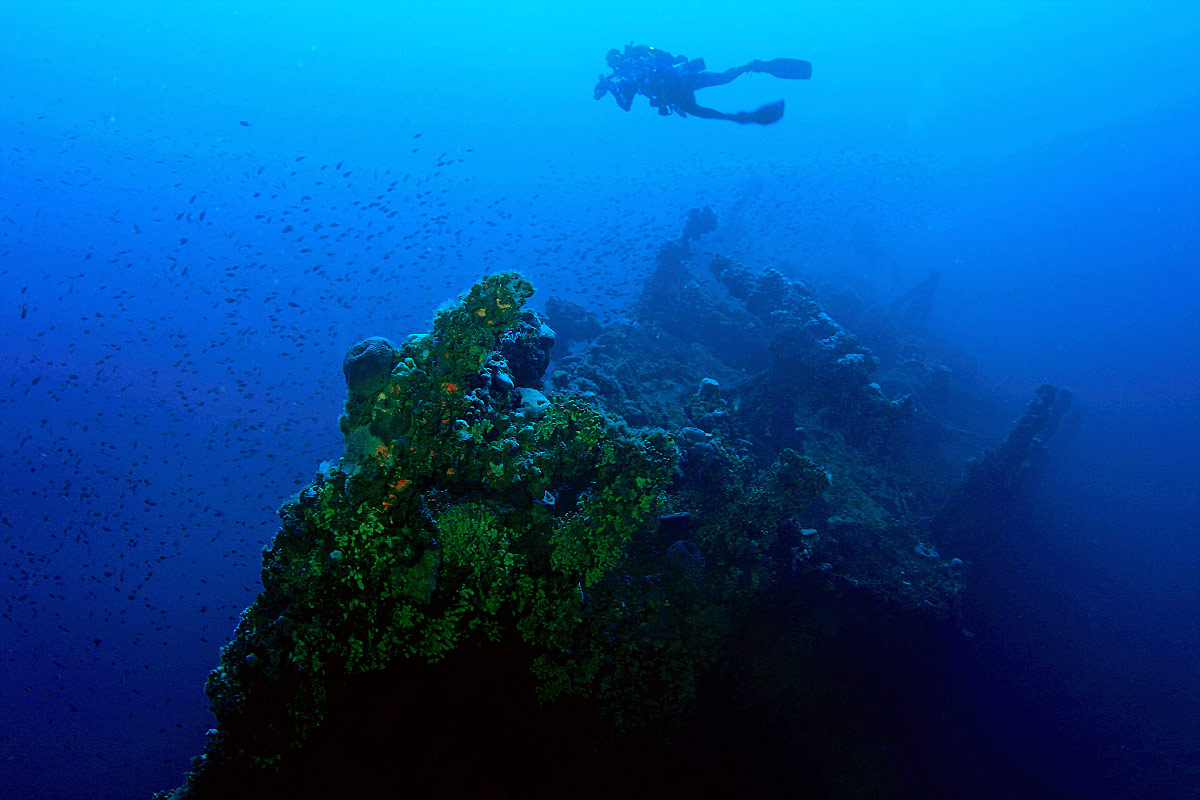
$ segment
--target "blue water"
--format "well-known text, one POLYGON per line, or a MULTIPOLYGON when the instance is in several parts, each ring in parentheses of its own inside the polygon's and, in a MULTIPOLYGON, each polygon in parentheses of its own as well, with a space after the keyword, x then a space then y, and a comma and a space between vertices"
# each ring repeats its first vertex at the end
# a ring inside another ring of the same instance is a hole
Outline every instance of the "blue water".
POLYGON ((211 725, 202 680, 258 585, 259 549, 274 534, 276 506, 340 450, 341 355, 359 337, 424 331, 435 308, 484 273, 518 267, 540 291, 579 302, 607 318, 620 318, 689 207, 710 204, 722 224, 703 247, 811 280, 842 284, 885 302, 938 268, 943 276, 929 328, 975 357, 988 391, 1015 416, 1040 382, 1071 386, 1086 413, 1016 517, 1002 572, 982 564, 968 580, 967 614, 977 641, 948 671, 971 750, 959 771, 1008 796, 1200 797, 1200 783, 1200 492, 1200 7, 1188 2, 776 3, 430 4, 148 4, 47 1, 3 4, 0 43, 0 442, 6 468, 0 511, 0 797, 127 799, 177 785, 211 725), (629 113, 590 95, 607 50, 634 40, 703 59, 714 69, 785 55, 813 62, 811 81, 783 81, 756 74, 702 93, 701 101, 731 111, 785 98, 784 120, 766 128, 657 114, 640 98, 629 113))

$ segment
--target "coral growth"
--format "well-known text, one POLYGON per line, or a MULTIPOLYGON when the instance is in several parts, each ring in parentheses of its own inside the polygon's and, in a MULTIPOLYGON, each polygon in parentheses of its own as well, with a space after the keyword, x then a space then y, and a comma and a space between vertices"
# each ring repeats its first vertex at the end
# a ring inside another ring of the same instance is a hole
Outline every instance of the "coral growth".
MULTIPOLYGON (((606 748, 666 747, 697 707, 719 708, 740 663, 733 642, 750 630, 790 638, 776 651, 812 661, 821 641, 843 629, 896 631, 954 618, 962 562, 931 547, 928 520, 954 488, 920 443, 952 436, 928 414, 914 426, 914 400, 888 397, 870 378, 880 362, 854 335, 824 312, 810 288, 771 269, 754 273, 724 258, 712 261, 710 286, 703 289, 684 267, 691 243, 716 225, 712 212, 696 212, 681 239, 666 244, 631 321, 602 328, 576 305, 550 302, 570 317, 572 353, 557 353, 552 376, 545 378, 556 337, 545 318, 525 307, 533 287, 515 272, 488 276, 434 316, 432 330, 396 344, 377 336, 352 346, 343 365, 348 391, 339 426, 345 442, 341 459, 280 509, 280 530, 263 554, 262 591, 245 613, 205 687, 218 723, 183 787, 161 797, 281 796, 308 781, 342 785, 341 764, 365 765, 376 752, 425 777, 409 785, 428 788, 444 778, 430 763, 475 772, 470 789, 485 793, 516 759, 538 765, 554 754, 576 765, 606 748), (502 727, 504 744, 478 741, 479 727, 502 727), (773 604, 789 609, 786 619, 763 614, 773 604), (873 608, 887 625, 864 625, 873 608), (312 757, 337 752, 332 764, 312 757)), ((987 456, 974 478, 1015 473, 1037 443, 1052 433, 1067 396, 1044 388, 1007 443, 987 456)), ((912 359, 891 367, 894 386, 920 385, 922 402, 931 408, 949 396, 950 377, 912 359)), ((816 679, 799 667, 786 680, 799 684, 816 679)))
MULTIPOLYGON (((193 791, 204 787, 211 773, 250 772, 278 767, 325 718, 331 686, 409 659, 435 663, 457 648, 519 640, 544 701, 566 693, 588 696, 621 682, 611 676, 634 667, 612 662, 599 629, 634 622, 607 584, 635 534, 652 526, 676 463, 676 446, 664 431, 633 431, 573 395, 529 399, 541 379, 554 333, 532 313, 521 309, 532 287, 513 273, 482 280, 456 305, 437 314, 431 335, 412 337, 399 348, 378 337, 356 344, 346 358, 348 397, 340 424, 346 443, 342 462, 281 508, 282 527, 263 557, 263 591, 244 616, 205 687, 220 725, 190 780, 193 791)), ((641 712, 632 698, 603 700, 612 716, 630 720, 641 712)), ((626 651, 647 662, 659 657, 630 643, 626 651)))

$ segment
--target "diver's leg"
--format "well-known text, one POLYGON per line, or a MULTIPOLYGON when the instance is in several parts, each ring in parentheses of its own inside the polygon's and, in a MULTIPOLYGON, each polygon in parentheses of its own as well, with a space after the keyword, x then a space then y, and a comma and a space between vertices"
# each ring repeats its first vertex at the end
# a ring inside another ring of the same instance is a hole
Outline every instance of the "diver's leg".
POLYGON ((729 114, 698 105, 694 101, 682 103, 678 102, 673 104, 676 109, 681 112, 703 118, 710 119, 716 119, 735 120, 736 114, 729 114))
POLYGON ((800 59, 779 58, 768 61, 755 60, 745 65, 731 68, 719 73, 709 72, 699 72, 696 76, 696 89, 727 84, 746 72, 766 73, 778 78, 791 79, 810 79, 812 71, 811 63, 800 59))
POLYGON ((763 106, 750 112, 725 113, 693 103, 676 103, 675 107, 681 112, 703 118, 733 121, 739 124, 758 124, 763 125, 772 124, 782 118, 784 109, 784 102, 780 100, 763 106))
POLYGON ((779 58, 768 61, 755 60, 745 65, 731 68, 720 73, 704 72, 697 74, 697 89, 727 84, 739 76, 747 72, 766 73, 778 78, 791 79, 810 79, 812 70, 811 63, 800 59, 779 58))
POLYGON ((734 67, 719 73, 703 71, 696 74, 696 80, 695 89, 699 89, 727 84, 731 82, 740 75, 749 70, 749 65, 734 67))
POLYGON ((698 106, 683 107, 684 111, 704 118, 728 120, 741 124, 752 124, 767 125, 775 123, 782 118, 784 110, 784 102, 780 100, 765 105, 753 111, 747 112, 726 113, 698 106))

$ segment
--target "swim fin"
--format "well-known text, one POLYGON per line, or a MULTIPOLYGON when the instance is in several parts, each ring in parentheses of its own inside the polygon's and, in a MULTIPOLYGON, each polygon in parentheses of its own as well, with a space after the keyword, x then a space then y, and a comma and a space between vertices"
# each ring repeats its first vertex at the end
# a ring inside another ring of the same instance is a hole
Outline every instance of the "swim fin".
POLYGON ((784 111, 784 101, 780 100, 765 105, 752 112, 741 112, 734 116, 735 121, 742 124, 756 124, 767 125, 778 121, 782 118, 784 111))
POLYGON ((812 66, 810 62, 801 59, 777 58, 769 61, 757 61, 752 63, 751 67, 753 71, 766 73, 778 78, 791 79, 810 79, 812 72, 812 66))

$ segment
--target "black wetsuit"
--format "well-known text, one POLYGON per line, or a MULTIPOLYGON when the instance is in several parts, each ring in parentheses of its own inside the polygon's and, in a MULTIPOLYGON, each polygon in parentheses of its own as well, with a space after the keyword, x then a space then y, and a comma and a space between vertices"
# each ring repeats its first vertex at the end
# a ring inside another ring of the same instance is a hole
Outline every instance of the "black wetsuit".
POLYGON ((696 102, 695 93, 698 89, 727 84, 745 72, 761 72, 787 79, 808 79, 811 75, 811 63, 802 60, 781 58, 765 62, 757 60, 719 73, 706 71, 704 59, 689 59, 647 46, 629 44, 624 51, 610 50, 606 59, 613 72, 607 76, 601 75, 594 91, 594 97, 599 100, 611 92, 622 109, 629 110, 636 95, 643 94, 662 115, 674 113, 712 119, 724 119, 740 123, 770 124, 782 118, 784 104, 782 100, 765 105, 751 112, 727 113, 701 106, 696 102))

